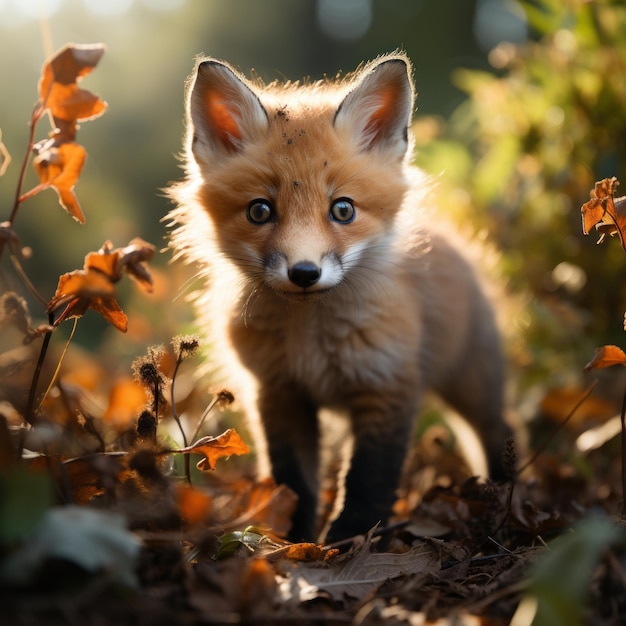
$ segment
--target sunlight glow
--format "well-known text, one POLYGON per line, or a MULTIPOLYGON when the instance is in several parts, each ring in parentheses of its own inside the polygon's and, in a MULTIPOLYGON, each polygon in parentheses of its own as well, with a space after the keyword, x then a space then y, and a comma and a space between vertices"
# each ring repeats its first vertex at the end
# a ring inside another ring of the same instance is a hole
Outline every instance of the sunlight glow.
POLYGON ((85 5, 88 10, 96 15, 107 16, 118 16, 130 9, 133 3, 133 0, 108 0, 104 1, 100 0, 84 0, 85 5))
POLYGON ((183 6, 186 0, 141 0, 143 5, 150 9, 157 11, 168 11, 175 10, 183 6))
POLYGON ((4 8, 4 5, 13 5, 13 8, 27 18, 46 18, 50 17, 56 13, 62 4, 62 0, 14 0, 11 2, 0 4, 0 8, 4 8))

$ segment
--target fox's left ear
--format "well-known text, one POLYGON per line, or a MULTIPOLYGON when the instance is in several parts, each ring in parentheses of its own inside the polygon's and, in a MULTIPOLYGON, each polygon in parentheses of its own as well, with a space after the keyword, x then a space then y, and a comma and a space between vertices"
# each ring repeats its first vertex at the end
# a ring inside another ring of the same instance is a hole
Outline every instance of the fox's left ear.
POLYGON ((410 74, 409 60, 403 56, 392 56, 373 63, 365 69, 362 76, 340 105, 336 113, 334 122, 336 129, 345 130, 355 136, 363 151, 380 150, 400 159, 405 155, 408 145, 408 128, 414 107, 414 92, 410 74))

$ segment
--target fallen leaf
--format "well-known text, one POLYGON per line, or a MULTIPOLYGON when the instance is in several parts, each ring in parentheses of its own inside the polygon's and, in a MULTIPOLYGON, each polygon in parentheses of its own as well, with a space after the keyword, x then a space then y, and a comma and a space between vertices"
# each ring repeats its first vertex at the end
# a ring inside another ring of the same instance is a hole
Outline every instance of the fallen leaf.
POLYGON ((586 372, 595 369, 610 367, 614 365, 626 365, 626 353, 619 347, 612 345, 609 345, 598 348, 596 347, 594 356, 590 362, 585 365, 584 370, 586 372))
POLYGON ((176 489, 178 508, 182 519, 192 525, 199 524, 206 521, 211 511, 213 501, 210 495, 203 490, 183 484, 179 484, 176 489))
POLYGON ((371 594, 390 579, 406 575, 419 574, 426 578, 441 569, 440 556, 433 541, 417 543, 406 552, 401 554, 371 552, 372 531, 370 531, 359 552, 355 554, 346 554, 343 560, 337 559, 329 567, 320 567, 316 565, 298 564, 287 571, 285 579, 280 587, 284 600, 303 602, 327 594, 334 600, 340 601, 346 598, 362 599, 371 594))

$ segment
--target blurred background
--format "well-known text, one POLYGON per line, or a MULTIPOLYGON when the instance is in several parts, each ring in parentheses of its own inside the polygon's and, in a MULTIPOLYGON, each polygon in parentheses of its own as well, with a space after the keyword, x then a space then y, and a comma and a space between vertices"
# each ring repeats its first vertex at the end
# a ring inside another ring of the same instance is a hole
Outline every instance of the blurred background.
MULTIPOLYGON (((361 62, 401 47, 412 57, 419 96, 415 124, 418 164, 441 179, 443 208, 501 249, 500 271, 519 305, 507 322, 513 359, 523 373, 526 389, 576 378, 598 344, 623 342, 622 319, 626 301, 621 284, 626 256, 616 240, 595 247, 595 235, 581 235, 580 209, 595 181, 607 176, 626 177, 626 42, 626 9, 621 1, 595 0, 229 0, 0 0, 0 125, 3 141, 14 160, 0 184, 0 212, 8 216, 27 139, 28 123, 43 59, 68 42, 107 44, 107 54, 81 85, 105 98, 110 107, 103 117, 83 124, 77 138, 90 154, 76 189, 88 222, 84 227, 72 221, 59 207, 50 190, 23 204, 15 224, 23 243, 34 251, 26 267, 43 295, 51 296, 60 273, 81 267, 84 255, 109 239, 119 247, 136 235, 164 248, 166 228, 160 221, 170 207, 160 190, 182 174, 176 158, 182 137, 183 85, 198 53, 220 57, 265 80, 315 78, 353 71, 361 62)), ((180 269, 167 267, 168 253, 156 258, 157 294, 148 298, 123 285, 120 301, 131 319, 127 337, 107 328, 95 314, 82 319, 76 341, 90 348, 104 343, 117 353, 130 355, 185 329, 191 317, 183 298, 177 298, 186 277, 180 269)), ((45 120, 39 125, 38 140, 48 131, 45 120)), ((31 171, 25 189, 36 183, 31 171)))

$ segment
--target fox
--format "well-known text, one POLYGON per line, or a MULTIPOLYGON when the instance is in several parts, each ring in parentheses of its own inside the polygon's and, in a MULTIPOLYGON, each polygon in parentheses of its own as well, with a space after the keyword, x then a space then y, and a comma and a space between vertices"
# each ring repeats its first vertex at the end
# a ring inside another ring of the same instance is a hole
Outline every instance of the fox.
POLYGON ((503 446, 512 433, 504 418, 504 357, 494 308, 479 272, 462 247, 428 216, 432 185, 428 177, 411 163, 414 142, 410 130, 416 98, 410 59, 403 51, 377 57, 350 75, 317 81, 264 83, 250 80, 228 63, 211 57, 199 57, 187 84, 185 102, 184 179, 169 188, 175 206, 169 214, 173 254, 193 266, 203 282, 194 300, 200 328, 209 337, 212 362, 244 409, 256 449, 258 473, 288 486, 298 496, 289 536, 294 541, 316 541, 323 436, 320 414, 328 411, 349 425, 349 456, 342 480, 342 500, 321 539, 331 544, 388 523, 424 393, 432 390, 467 421, 483 444, 491 479, 504 479, 503 446))

